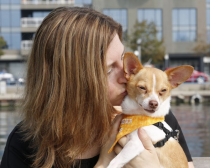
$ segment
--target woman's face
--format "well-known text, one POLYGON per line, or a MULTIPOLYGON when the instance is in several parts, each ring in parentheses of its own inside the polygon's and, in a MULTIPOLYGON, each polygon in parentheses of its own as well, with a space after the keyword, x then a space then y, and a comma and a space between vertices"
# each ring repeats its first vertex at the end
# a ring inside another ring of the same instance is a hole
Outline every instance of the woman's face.
POLYGON ((122 102, 124 98, 127 94, 126 89, 126 85, 127 81, 125 77, 124 76, 123 67, 123 63, 124 47, 120 40, 118 34, 117 36, 117 33, 111 42, 108 48, 106 57, 107 61, 108 73, 107 71, 108 77, 108 86, 109 98, 113 106, 119 106, 122 102))

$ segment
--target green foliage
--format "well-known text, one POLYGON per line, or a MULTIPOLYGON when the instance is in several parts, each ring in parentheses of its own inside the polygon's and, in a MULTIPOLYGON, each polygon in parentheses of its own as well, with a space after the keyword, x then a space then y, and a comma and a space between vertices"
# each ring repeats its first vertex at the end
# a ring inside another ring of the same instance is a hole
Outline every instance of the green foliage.
POLYGON ((210 42, 209 44, 205 41, 207 40, 202 40, 207 38, 202 34, 199 34, 197 40, 196 45, 193 49, 195 53, 202 54, 207 55, 205 56, 210 56, 210 42))
POLYGON ((4 54, 4 51, 3 53, 2 48, 6 46, 7 45, 5 41, 1 35, 0 37, 0 56, 4 54))
POLYGON ((137 39, 141 38, 141 61, 144 63, 151 59, 153 64, 162 64, 164 60, 165 51, 165 47, 163 45, 163 40, 158 40, 157 37, 157 32, 156 26, 153 22, 149 23, 148 23, 145 21, 144 21, 140 23, 136 22, 133 28, 132 34, 128 36, 127 45, 130 48, 134 51, 137 50, 138 46, 137 43, 137 39))

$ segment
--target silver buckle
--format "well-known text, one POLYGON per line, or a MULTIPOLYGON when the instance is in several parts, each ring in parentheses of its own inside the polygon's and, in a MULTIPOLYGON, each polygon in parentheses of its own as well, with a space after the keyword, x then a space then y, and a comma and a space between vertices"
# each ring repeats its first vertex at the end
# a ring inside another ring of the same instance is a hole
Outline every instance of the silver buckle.
POLYGON ((174 131, 178 132, 177 133, 177 136, 174 136, 174 139, 177 140, 178 143, 180 141, 178 140, 179 138, 180 131, 178 129, 174 131))

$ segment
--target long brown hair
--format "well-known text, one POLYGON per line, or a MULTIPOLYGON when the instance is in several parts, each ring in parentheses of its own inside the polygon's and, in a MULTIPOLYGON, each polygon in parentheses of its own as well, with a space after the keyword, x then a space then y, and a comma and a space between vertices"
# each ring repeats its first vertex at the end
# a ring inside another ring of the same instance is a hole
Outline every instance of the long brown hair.
POLYGON ((75 7, 73 8, 61 7, 52 11, 43 21, 38 29, 34 38, 33 46, 29 57, 28 64, 23 111, 23 121, 21 127, 25 133, 25 140, 33 140, 33 147, 36 151, 34 157, 33 167, 51 168, 53 164, 57 168, 65 168, 70 166, 75 160, 78 157, 94 143, 102 143, 106 132, 110 129, 111 118, 113 110, 108 98, 107 86, 106 52, 111 41, 116 32, 121 39, 122 31, 121 25, 117 23, 111 18, 92 9, 75 7))

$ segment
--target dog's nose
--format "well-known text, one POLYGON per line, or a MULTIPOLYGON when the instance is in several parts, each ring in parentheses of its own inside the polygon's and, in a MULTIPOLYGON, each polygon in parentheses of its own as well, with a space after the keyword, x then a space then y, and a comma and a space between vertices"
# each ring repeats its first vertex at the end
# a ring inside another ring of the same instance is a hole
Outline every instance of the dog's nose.
POLYGON ((154 108, 153 109, 157 108, 158 104, 159 103, 155 100, 150 100, 149 103, 150 108, 154 108))

